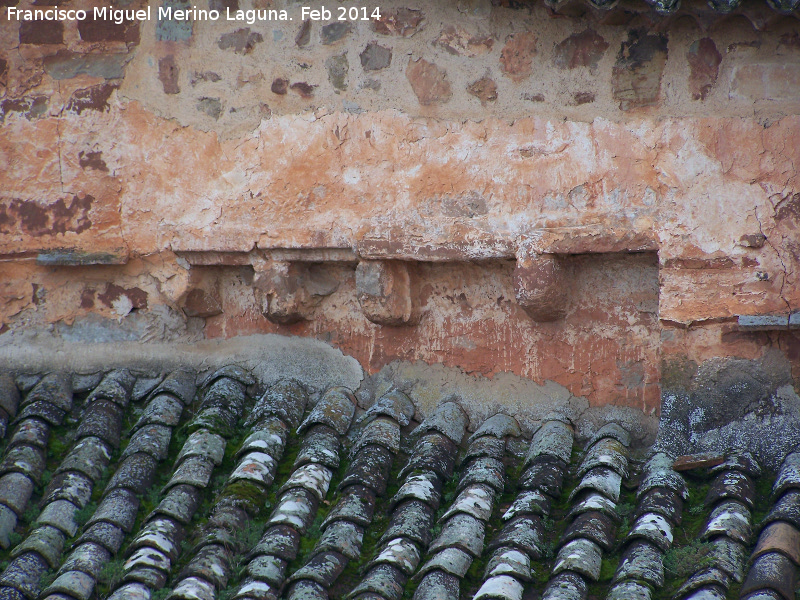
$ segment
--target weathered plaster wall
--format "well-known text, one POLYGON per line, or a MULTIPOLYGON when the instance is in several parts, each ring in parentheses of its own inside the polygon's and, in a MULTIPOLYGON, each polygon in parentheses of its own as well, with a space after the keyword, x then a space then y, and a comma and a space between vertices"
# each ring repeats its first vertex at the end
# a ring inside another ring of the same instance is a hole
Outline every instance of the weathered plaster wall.
POLYGON ((710 13, 704 2, 688 3, 675 17, 658 17, 644 2, 630 1, 605 14, 576 3, 561 3, 558 14, 539 2, 520 10, 481 0, 452 3, 381 2, 383 19, 376 23, 300 23, 297 3, 276 1, 239 7, 286 9, 294 21, 262 23, 170 23, 0 24, 0 321, 5 343, 15 343, 23 332, 46 331, 66 339, 195 339, 268 331, 313 336, 340 346, 374 372, 395 360, 438 362, 488 376, 507 371, 538 381, 553 380, 597 405, 615 404, 657 411, 660 361, 732 356, 755 359, 774 346, 797 363, 797 333, 743 333, 736 327, 736 315, 788 315, 800 306, 800 178, 800 23, 753 4, 726 18, 710 13), (389 328, 368 321, 358 302, 354 267, 363 258, 412 261, 416 325, 389 328), (513 259, 542 252, 568 257, 566 317, 553 323, 534 322, 514 300, 513 259), (302 276, 315 287, 304 320, 279 325, 263 316, 281 286, 277 273, 297 259, 314 267, 302 276))

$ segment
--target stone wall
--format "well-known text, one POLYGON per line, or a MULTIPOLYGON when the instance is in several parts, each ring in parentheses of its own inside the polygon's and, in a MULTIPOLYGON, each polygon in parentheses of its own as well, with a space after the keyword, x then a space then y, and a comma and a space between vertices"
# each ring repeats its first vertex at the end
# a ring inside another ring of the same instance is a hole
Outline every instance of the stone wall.
MULTIPOLYGON (((32 333, 77 340, 186 340, 269 332, 318 337, 355 356, 372 373, 398 360, 440 363, 489 377, 506 371, 540 382, 553 380, 596 405, 614 404, 658 411, 662 361, 666 369, 719 356, 756 360, 775 347, 797 366, 800 342, 787 323, 800 304, 800 143, 800 22, 752 1, 727 17, 691 1, 671 16, 661 16, 642 0, 624 1, 605 12, 572 0, 550 4, 471 0, 432 3, 382 2, 379 21, 302 21, 300 4, 288 1, 210 1, 224 13, 220 21, 26 22, 2 21, 0 36, 0 203, 0 341, 13 345, 32 333), (224 10, 285 10, 291 21, 226 22, 224 10), (737 317, 750 316, 771 331, 744 331, 737 317)), ((93 3, 75 0, 69 7, 91 10, 93 3)))

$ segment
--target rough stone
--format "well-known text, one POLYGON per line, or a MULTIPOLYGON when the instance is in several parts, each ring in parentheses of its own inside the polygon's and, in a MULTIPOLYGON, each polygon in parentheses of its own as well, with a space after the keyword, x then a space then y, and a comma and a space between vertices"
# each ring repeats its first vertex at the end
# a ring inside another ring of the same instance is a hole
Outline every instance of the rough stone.
POLYGON ((554 65, 560 69, 573 69, 581 67, 587 67, 594 70, 609 46, 605 39, 592 29, 587 29, 581 32, 573 34, 556 45, 554 56, 554 65))
POLYGON ((364 71, 377 71, 389 67, 392 59, 392 52, 391 48, 382 46, 376 42, 370 42, 360 54, 361 65, 364 71))
POLYGON ((452 95, 451 85, 448 79, 446 71, 437 65, 422 58, 409 60, 406 70, 406 76, 420 104, 424 106, 446 103, 451 99, 452 95))
POLYGON ((651 106, 657 103, 660 97, 661 78, 667 59, 667 37, 659 34, 647 34, 638 30, 632 30, 627 41, 623 42, 612 73, 612 95, 620 104, 620 108, 627 111, 638 107, 651 106))
POLYGON ((687 58, 691 69, 689 80, 689 89, 693 100, 705 100, 716 83, 722 57, 717 49, 713 39, 707 37, 699 40, 691 45, 687 54, 687 58))
POLYGON ((514 34, 507 39, 500 56, 500 69, 515 82, 519 82, 529 77, 533 71, 533 58, 536 53, 536 35, 532 32, 523 32, 514 34))

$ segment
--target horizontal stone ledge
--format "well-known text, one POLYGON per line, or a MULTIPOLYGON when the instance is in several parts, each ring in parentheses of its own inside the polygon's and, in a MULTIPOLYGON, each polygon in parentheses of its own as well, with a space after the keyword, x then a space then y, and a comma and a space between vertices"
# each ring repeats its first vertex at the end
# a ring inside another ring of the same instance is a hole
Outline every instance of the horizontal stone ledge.
POLYGON ((45 266, 78 266, 101 265, 123 265, 127 263, 129 258, 127 250, 122 249, 104 252, 90 252, 73 249, 56 249, 39 252, 36 257, 37 264, 45 266))
POLYGON ((792 314, 766 315, 741 315, 737 317, 739 330, 747 331, 770 331, 794 329, 800 329, 800 311, 792 314))

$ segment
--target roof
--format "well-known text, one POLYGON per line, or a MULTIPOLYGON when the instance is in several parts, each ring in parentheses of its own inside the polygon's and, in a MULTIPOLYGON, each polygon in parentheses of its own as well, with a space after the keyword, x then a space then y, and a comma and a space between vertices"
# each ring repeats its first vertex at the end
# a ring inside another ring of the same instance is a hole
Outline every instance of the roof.
POLYGON ((0 472, 0 597, 15 600, 162 599, 296 599, 354 598, 360 600, 549 599, 748 598, 752 600, 794 599, 800 558, 800 452, 788 455, 776 477, 763 471, 751 455, 675 457, 631 448, 627 431, 611 422, 584 444, 577 445, 570 422, 544 420, 529 440, 513 417, 499 413, 468 431, 468 417, 456 401, 443 401, 419 423, 412 400, 393 389, 363 411, 347 388, 333 387, 314 399, 294 380, 281 380, 261 394, 251 373, 232 365, 201 377, 181 369, 162 378, 117 370, 93 376, 0 376, 0 428, 4 441, 0 472))

